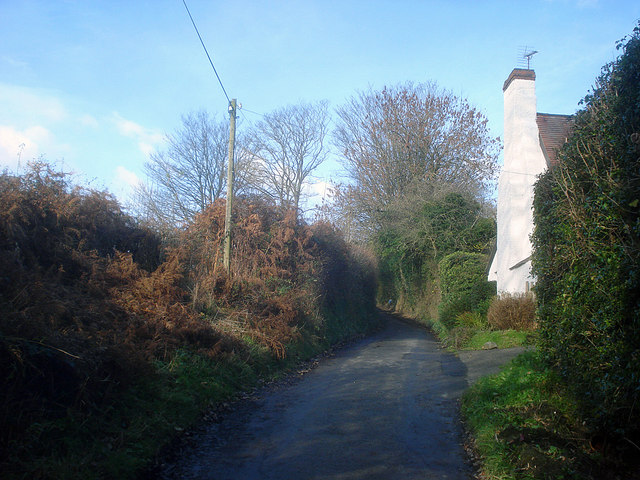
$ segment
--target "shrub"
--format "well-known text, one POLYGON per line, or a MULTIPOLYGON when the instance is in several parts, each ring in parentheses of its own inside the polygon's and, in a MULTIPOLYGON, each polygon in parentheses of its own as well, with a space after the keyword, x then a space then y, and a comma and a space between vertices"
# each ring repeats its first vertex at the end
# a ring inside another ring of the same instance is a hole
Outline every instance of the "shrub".
POLYGON ((169 418, 183 417, 166 406, 153 412, 151 424, 169 427, 156 437, 148 437, 146 410, 137 408, 153 397, 165 386, 193 411, 205 408, 204 398, 220 398, 218 380, 226 389, 246 387, 249 378, 282 366, 285 354, 312 355, 330 342, 368 330, 378 322, 374 310, 375 267, 365 253, 355 253, 329 225, 308 226, 262 202, 236 201, 231 277, 222 269, 221 246, 223 236, 224 202, 216 202, 183 231, 175 233, 173 248, 162 248, 159 238, 123 212, 111 194, 72 186, 66 176, 38 162, 23 176, 0 174, 0 422, 0 471, 35 477, 22 471, 25 464, 41 472, 38 478, 59 478, 46 470, 53 464, 71 463, 67 447, 78 444, 84 466, 99 472, 105 457, 125 459, 144 453, 136 445, 129 449, 124 438, 136 443, 134 429, 121 427, 120 414, 144 422, 144 437, 157 447, 163 436, 176 432, 169 418), (191 371, 196 386, 177 385, 161 367, 178 362, 190 368, 201 364, 206 379, 191 371), (74 424, 83 435, 76 435, 62 426, 74 424), (103 448, 113 441, 114 450, 103 448), (116 430, 118 440, 109 439, 116 430), (233 327, 222 326, 221 318, 233 327))
POLYGON ((319 264, 318 273, 313 280, 319 293, 318 305, 323 321, 320 330, 331 343, 363 330, 366 323, 377 317, 374 312, 377 281, 377 266, 373 254, 366 249, 348 245, 336 229, 328 223, 319 222, 311 226, 317 249, 316 257, 319 264), (347 323, 344 318, 350 318, 347 323))
POLYGON ((535 298, 532 293, 524 294, 515 294, 503 293, 498 297, 494 297, 489 307, 487 314, 488 323, 491 328, 497 330, 510 330, 529 331, 536 329, 536 321, 535 317, 536 313, 535 298))
POLYGON ((456 316, 456 327, 465 327, 475 329, 481 329, 487 327, 487 320, 481 313, 477 312, 464 312, 456 316))
POLYGON ((537 281, 536 291, 541 334, 541 348, 550 364, 554 366, 575 392, 585 421, 594 429, 612 435, 623 434, 635 442, 640 438, 640 298, 640 135, 640 25, 625 43, 619 43, 624 53, 614 62, 605 66, 591 93, 584 98, 584 108, 575 115, 572 134, 558 156, 559 164, 540 178, 535 188, 534 209, 535 230, 533 235, 534 251, 532 262, 537 281))
POLYGON ((351 248, 330 224, 320 223, 310 226, 297 221, 292 212, 286 213, 259 199, 239 199, 235 204, 230 277, 224 270, 220 253, 224 232, 225 200, 217 201, 195 218, 194 222, 182 235, 178 250, 187 263, 187 287, 191 294, 192 305, 202 313, 213 318, 228 317, 228 311, 243 312, 244 319, 233 322, 235 326, 242 329, 252 340, 268 347, 279 357, 286 355, 286 345, 301 339, 303 328, 315 329, 314 334, 333 342, 345 335, 366 329, 366 324, 374 318, 376 274, 374 265, 366 255, 351 248), (340 329, 331 322, 340 320, 340 329))
POLYGON ((106 409, 123 390, 152 371, 151 360, 168 358, 181 343, 211 353, 234 348, 224 335, 214 330, 183 305, 185 291, 179 286, 184 272, 182 266, 173 256, 161 264, 160 240, 123 212, 115 199, 108 193, 73 187, 63 173, 55 172, 45 163, 34 163, 24 175, 18 177, 5 173, 0 176, 0 326, 0 358, 3 368, 0 374, 0 463, 8 450, 4 448, 40 418, 64 416, 67 409, 86 414, 106 409))
POLYGON ((382 216, 380 229, 373 239, 373 246, 379 258, 380 277, 378 300, 382 305, 392 298, 398 310, 409 312, 426 303, 435 305, 439 302, 438 289, 438 262, 445 256, 457 251, 487 253, 496 233, 495 219, 486 217, 481 204, 468 195, 459 193, 449 193, 445 195, 436 195, 431 198, 422 196, 399 197, 382 216))
POLYGON ((495 283, 486 281, 487 256, 479 253, 455 252, 443 258, 439 264, 439 275, 442 300, 439 310, 439 320, 449 328, 453 328, 457 316, 464 312, 477 312, 483 314, 487 313, 480 310, 486 300, 495 294, 495 283))
POLYGON ((466 346, 469 342, 473 336, 477 329, 463 326, 456 326, 449 331, 445 343, 446 345, 455 349, 460 349, 466 346))
POLYGON ((456 349, 467 347, 472 338, 481 330, 485 329, 487 326, 486 316, 479 312, 475 311, 475 312, 466 311, 457 315, 455 319, 455 326, 449 330, 444 338, 445 344, 456 349))

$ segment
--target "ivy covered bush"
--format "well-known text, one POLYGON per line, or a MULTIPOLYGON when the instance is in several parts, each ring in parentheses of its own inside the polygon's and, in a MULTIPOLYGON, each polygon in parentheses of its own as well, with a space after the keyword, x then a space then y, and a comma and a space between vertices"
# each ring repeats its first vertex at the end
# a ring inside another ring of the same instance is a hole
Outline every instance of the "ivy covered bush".
POLYGON ((459 251, 471 252, 475 254, 487 254, 490 250, 496 234, 496 223, 478 201, 467 195, 459 193, 449 193, 441 197, 411 202, 401 202, 392 206, 386 214, 384 225, 373 240, 373 245, 379 260, 380 275, 378 293, 378 302, 385 304, 389 299, 393 299, 399 310, 410 311, 421 302, 437 305, 439 298, 437 294, 439 281, 438 264, 446 255, 459 251))
POLYGON ((453 327, 458 316, 466 312, 474 312, 485 316, 491 299, 496 293, 496 287, 495 282, 488 282, 486 278, 487 256, 479 253, 459 252, 446 255, 439 263, 439 269, 440 287, 442 298, 439 308, 439 320, 448 328, 453 327))
POLYGON ((618 44, 623 54, 614 62, 605 66, 592 91, 583 101, 583 107, 575 116, 571 135, 559 155, 560 164, 542 176, 537 183, 534 203, 535 219, 533 268, 538 280, 536 288, 541 335, 541 348, 547 359, 560 373, 581 399, 580 407, 588 426, 610 438, 617 435, 637 444, 640 434, 640 104, 640 27, 636 27, 633 34, 618 44))

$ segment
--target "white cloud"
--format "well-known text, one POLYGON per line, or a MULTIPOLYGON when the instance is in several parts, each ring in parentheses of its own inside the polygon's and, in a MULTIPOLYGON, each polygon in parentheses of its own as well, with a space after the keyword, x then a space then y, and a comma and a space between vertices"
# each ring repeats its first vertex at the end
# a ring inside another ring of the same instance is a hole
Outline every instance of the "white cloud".
POLYGON ((44 156, 49 160, 60 160, 71 152, 71 147, 65 142, 61 142, 58 134, 66 128, 66 123, 72 118, 67 108, 61 100, 45 91, 10 84, 0 83, 0 166, 15 169, 20 161, 20 165, 24 166, 29 161, 44 156))
POLYGON ((130 120, 128 120, 123 117, 116 112, 115 111, 112 115, 113 120, 119 132, 125 136, 134 138, 140 136, 144 134, 144 128, 140 125, 130 120))
POLYGON ((80 116, 79 120, 82 125, 93 128, 97 128, 99 126, 99 122, 92 116, 88 114, 83 114, 85 115, 80 116))
POLYGON ((29 161, 43 154, 43 147, 53 143, 53 136, 50 131, 41 126, 33 126, 23 130, 18 130, 12 126, 0 125, 0 165, 13 169, 17 167, 19 159, 22 167, 29 161))
POLYGON ((144 127, 137 123, 130 120, 126 119, 116 112, 114 112, 111 118, 119 132, 124 136, 137 140, 140 151, 147 156, 156 151, 158 146, 164 142, 164 135, 151 129, 144 127))
POLYGON ((60 162, 77 174, 86 176, 88 184, 97 179, 101 182, 110 182, 114 193, 125 198, 138 180, 134 173, 123 167, 114 170, 112 158, 120 158, 123 165, 127 165, 125 158, 133 161, 143 153, 146 158, 162 140, 162 135, 115 114, 105 118, 77 108, 78 103, 74 99, 64 102, 46 91, 0 83, 0 170, 5 168, 15 172, 19 163, 22 170, 28 161, 42 157, 51 162, 60 162), (118 128, 101 128, 106 125, 118 128), (136 156, 136 151, 143 152, 136 156))
POLYGON ((3 113, 0 113, 0 120, 5 122, 10 121, 14 124, 18 124, 22 128, 34 123, 59 122, 68 118, 68 112, 61 100, 49 94, 25 87, 18 86, 0 83, 0 103, 3 113))
POLYGON ((133 172, 127 169, 123 166, 118 166, 116 169, 116 177, 115 182, 128 185, 128 186, 133 187, 137 186, 140 182, 139 177, 133 172))
POLYGON ((306 197, 304 201, 304 210, 311 210, 322 205, 325 202, 330 200, 333 193, 333 187, 330 182, 320 179, 315 179, 309 182, 305 182, 304 187, 304 194, 306 197))
MULTIPOLYGON (((149 156, 157 150, 156 146, 153 145, 149 143, 140 141, 138 144, 139 149, 148 157, 149 156)), ((156 145, 160 143, 162 142, 157 142, 156 145)))
POLYGON ((13 68, 17 68, 24 69, 28 67, 28 63, 25 62, 20 60, 16 60, 16 59, 12 57, 7 55, 2 55, 4 56, 0 57, 2 62, 13 68))
POLYGON ((139 178, 136 173, 123 166, 118 166, 115 170, 115 175, 112 180, 110 185, 108 186, 108 190, 116 196, 120 202, 120 203, 125 205, 130 202, 135 187, 141 183, 139 178))

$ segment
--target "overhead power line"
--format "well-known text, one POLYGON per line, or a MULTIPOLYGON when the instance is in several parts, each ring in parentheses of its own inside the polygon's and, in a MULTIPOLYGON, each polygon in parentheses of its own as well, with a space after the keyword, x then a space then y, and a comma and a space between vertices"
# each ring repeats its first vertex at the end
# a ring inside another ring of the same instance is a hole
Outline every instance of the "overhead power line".
POLYGON ((241 110, 241 112, 245 112, 257 115, 263 117, 264 117, 264 114, 260 113, 250 110, 243 108, 243 110, 241 110))
POLYGON ((183 0, 183 3, 187 12, 189 16, 203 48, 206 54, 212 68, 218 80, 226 98, 227 98, 228 102, 232 102, 231 101, 221 80, 209 54, 193 18, 186 3, 186 0, 183 0))
MULTIPOLYGON (((505 170, 501 170, 501 172, 519 175, 527 176, 531 176, 535 177, 541 174, 535 174, 520 172, 505 170)), ((542 171, 541 173, 543 173, 542 171)))

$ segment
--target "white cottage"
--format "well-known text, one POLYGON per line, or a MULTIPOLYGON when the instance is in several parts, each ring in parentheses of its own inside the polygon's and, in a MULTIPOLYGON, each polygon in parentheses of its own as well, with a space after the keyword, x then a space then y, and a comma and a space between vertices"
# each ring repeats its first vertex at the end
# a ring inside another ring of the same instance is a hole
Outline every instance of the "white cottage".
POLYGON ((499 176, 497 216, 497 237, 496 250, 491 263, 488 277, 489 281, 497 281, 497 293, 523 293, 529 291, 534 280, 531 274, 531 260, 532 248, 530 237, 533 230, 533 204, 534 184, 540 174, 555 163, 555 150, 566 141, 570 116, 537 113, 535 89, 535 71, 528 69, 514 69, 504 83, 504 165, 499 176))

